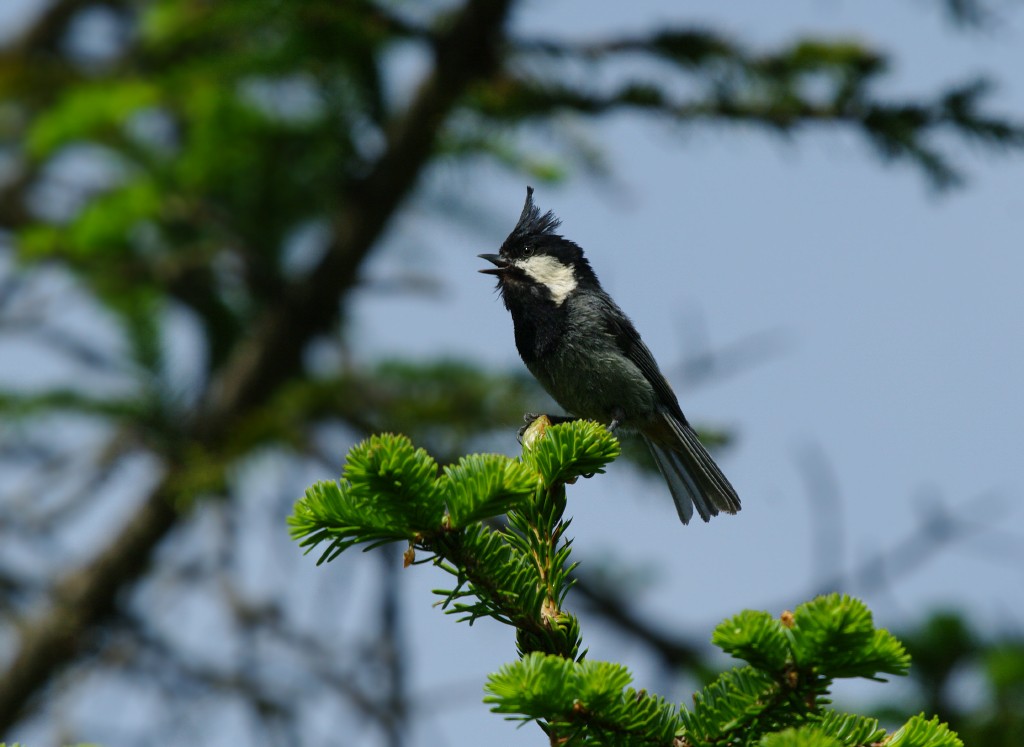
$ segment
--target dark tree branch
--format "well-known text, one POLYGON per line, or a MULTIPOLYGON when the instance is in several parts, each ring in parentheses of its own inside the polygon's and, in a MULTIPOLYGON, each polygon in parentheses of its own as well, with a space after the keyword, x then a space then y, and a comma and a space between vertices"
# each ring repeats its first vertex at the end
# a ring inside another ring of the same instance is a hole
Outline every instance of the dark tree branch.
MULTIPOLYGON (((967 520, 954 517, 942 506, 935 504, 923 506, 919 524, 891 547, 879 550, 848 572, 834 569, 813 582, 811 594, 841 591, 864 593, 878 593, 885 590, 890 582, 915 570, 955 543, 964 544, 968 539, 981 536, 1001 563, 1012 562, 1019 553, 1021 538, 1013 533, 999 532, 1001 517, 993 510, 991 496, 982 495, 960 508, 959 512, 972 516, 985 516, 987 521, 967 520)), ((623 635, 642 644, 658 657, 667 668, 690 671, 700 678, 713 673, 706 659, 710 649, 704 644, 651 624, 649 617, 636 612, 629 598, 607 584, 577 572, 573 591, 589 608, 623 635)), ((835 492, 835 487, 827 484, 833 477, 813 474, 807 478, 811 487, 820 487, 825 481, 827 490, 835 492)), ((812 461, 822 459, 820 454, 810 452, 801 459, 810 470, 819 471, 824 467, 812 461)), ((793 600, 780 600, 764 607, 770 610, 782 610, 793 600)), ((831 522, 832 516, 817 521, 831 522)), ((839 501, 837 495, 829 501, 839 501)))
POLYGON ((154 548, 175 524, 178 514, 174 508, 168 485, 164 483, 150 497, 104 550, 82 569, 71 574, 55 587, 49 609, 20 624, 21 635, 16 656, 0 677, 0 733, 5 733, 30 706, 35 697, 62 669, 91 644, 90 635, 97 625, 114 611, 118 595, 145 571, 154 548))
POLYGON ((701 677, 711 676, 712 672, 706 657, 707 647, 689 640, 651 624, 648 617, 634 612, 630 600, 604 585, 592 581, 585 575, 581 576, 577 572, 572 592, 583 598, 588 607, 598 614, 622 633, 644 644, 658 655, 664 665, 673 669, 685 669, 701 677))
POLYGON ((990 115, 981 107, 991 87, 985 79, 971 80, 924 99, 892 104, 874 91, 874 83, 886 69, 887 59, 857 42, 801 40, 768 54, 757 54, 726 38, 705 30, 684 28, 664 30, 645 37, 625 37, 585 44, 537 39, 517 40, 514 52, 527 61, 558 62, 541 75, 512 67, 477 96, 479 115, 492 124, 515 125, 568 110, 591 118, 622 110, 662 116, 686 124, 706 121, 748 123, 785 136, 811 125, 843 126, 860 132, 882 160, 914 163, 935 188, 959 186, 963 177, 939 137, 950 133, 964 141, 1012 149, 1024 148, 1024 125, 1012 118, 990 115), (597 71, 624 54, 654 64, 653 73, 634 74, 635 80, 609 85, 582 85, 561 75, 564 59, 591 66, 597 71), (696 85, 696 91, 681 96, 664 83, 675 76, 696 85), (676 69, 666 77, 664 64, 676 69))
POLYGON ((996 14, 984 0, 939 0, 943 10, 952 23, 961 27, 978 29, 990 26, 996 19, 996 14))
POLYGON ((17 57, 27 54, 38 54, 42 52, 54 52, 65 35, 69 23, 77 13, 87 8, 102 5, 114 8, 119 8, 125 5, 124 0, 52 0, 43 11, 38 14, 21 35, 5 48, 0 48, 4 56, 17 57))
MULTIPOLYGON (((216 445, 247 410, 264 402, 282 384, 300 372, 303 349, 314 336, 331 328, 338 321, 340 296, 354 285, 361 265, 393 214, 410 192, 429 159, 446 118, 470 85, 495 70, 504 27, 513 0, 470 0, 436 39, 434 68, 405 111, 390 127, 385 153, 366 176, 348 189, 348 198, 335 222, 335 238, 330 251, 313 274, 288 290, 281 306, 270 311, 226 367, 198 423, 198 439, 216 453, 216 445)), ((100 556, 56 586, 52 607, 24 622, 18 653, 0 677, 0 734, 4 733, 27 711, 38 692, 87 646, 90 633, 113 612, 117 598, 143 573, 155 548, 176 524, 180 515, 173 501, 180 498, 172 478, 157 488, 100 556)))
POLYGON ((805 483, 812 528, 810 533, 812 545, 810 564, 817 576, 812 583, 812 591, 815 595, 827 593, 835 589, 835 579, 842 578, 845 550, 845 534, 843 530, 843 502, 838 480, 834 470, 822 448, 815 444, 809 444, 798 451, 797 459, 805 483))
POLYGON ((380 599, 380 633, 377 644, 380 650, 378 654, 386 671, 386 695, 384 701, 384 709, 389 718, 381 724, 385 732, 388 747, 402 747, 409 732, 409 708, 406 665, 408 654, 403 648, 405 638, 402 622, 402 602, 400 578, 401 568, 399 554, 393 547, 379 554, 384 577, 380 599))
POLYGON ((359 268, 387 222, 411 190, 432 153, 438 135, 449 112, 473 82, 491 74, 497 66, 502 27, 512 0, 472 1, 435 43, 435 65, 433 73, 423 82, 410 107, 390 126, 386 150, 370 174, 348 187, 347 199, 334 221, 334 243, 314 271, 290 287, 283 303, 264 318, 254 335, 243 344, 220 378, 210 407, 212 428, 217 428, 218 412, 229 412, 265 401, 276 385, 293 377, 300 369, 303 348, 314 335, 328 331, 337 320, 339 298, 356 284, 359 268), (309 335, 296 335, 296 330, 309 331, 309 335))

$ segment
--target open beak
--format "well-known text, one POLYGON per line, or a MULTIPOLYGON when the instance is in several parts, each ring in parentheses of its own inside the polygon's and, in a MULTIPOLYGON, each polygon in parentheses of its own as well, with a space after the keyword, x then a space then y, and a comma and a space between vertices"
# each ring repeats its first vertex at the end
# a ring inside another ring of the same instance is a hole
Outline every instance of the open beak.
POLYGON ((499 254, 481 254, 477 257, 487 260, 496 266, 495 267, 482 269, 478 272, 485 274, 499 275, 503 274, 509 265, 508 261, 499 254))

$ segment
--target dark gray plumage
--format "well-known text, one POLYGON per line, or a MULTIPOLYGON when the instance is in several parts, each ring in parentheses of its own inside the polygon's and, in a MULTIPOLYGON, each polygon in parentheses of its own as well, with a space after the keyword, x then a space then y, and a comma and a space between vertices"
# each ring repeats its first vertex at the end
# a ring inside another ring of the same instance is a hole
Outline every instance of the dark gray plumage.
POLYGON ((581 248, 555 232, 561 223, 551 212, 542 214, 532 199, 533 189, 528 187, 526 203, 519 220, 497 254, 479 255, 496 266, 480 271, 495 276, 505 305, 513 318, 516 346, 525 364, 551 396, 573 416, 609 423, 609 428, 640 432, 670 488, 679 516, 685 525, 692 518, 694 507, 705 522, 720 512, 735 513, 741 508, 738 496, 689 425, 672 390, 630 320, 601 287, 581 248))

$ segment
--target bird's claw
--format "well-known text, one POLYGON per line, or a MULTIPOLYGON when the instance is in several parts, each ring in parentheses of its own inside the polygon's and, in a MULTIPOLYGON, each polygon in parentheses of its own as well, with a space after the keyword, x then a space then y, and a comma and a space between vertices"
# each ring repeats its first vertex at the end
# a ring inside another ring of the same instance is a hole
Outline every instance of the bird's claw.
POLYGON ((517 441, 522 446, 524 434, 537 418, 541 417, 543 414, 533 413, 525 413, 523 419, 525 424, 517 431, 517 441))
POLYGON ((616 430, 621 424, 625 417, 624 412, 619 408, 615 408, 612 413, 612 420, 607 426, 607 432, 614 434, 616 430))

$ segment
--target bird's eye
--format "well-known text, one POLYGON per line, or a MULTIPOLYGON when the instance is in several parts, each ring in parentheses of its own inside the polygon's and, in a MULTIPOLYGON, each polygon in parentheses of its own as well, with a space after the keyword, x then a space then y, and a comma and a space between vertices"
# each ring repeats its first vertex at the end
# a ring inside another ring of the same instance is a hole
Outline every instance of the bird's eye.
POLYGON ((529 257, 533 255, 534 250, 532 246, 527 246, 523 248, 522 253, 524 257, 529 257))

